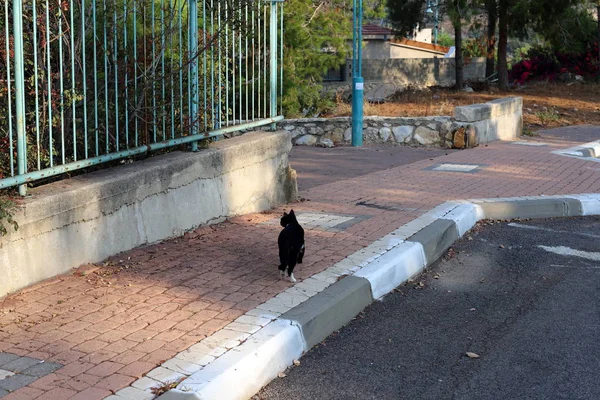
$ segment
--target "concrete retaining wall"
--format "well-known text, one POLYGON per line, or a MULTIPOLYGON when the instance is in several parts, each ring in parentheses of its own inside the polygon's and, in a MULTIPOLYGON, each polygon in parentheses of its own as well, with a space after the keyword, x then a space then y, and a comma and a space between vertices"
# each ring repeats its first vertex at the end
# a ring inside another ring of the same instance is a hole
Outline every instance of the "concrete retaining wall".
POLYGON ((266 210, 297 197, 296 175, 288 164, 288 154, 291 149, 290 134, 281 132, 255 132, 212 144, 209 149, 194 153, 175 152, 127 165, 79 176, 33 189, 14 216, 21 228, 0 239, 0 268, 3 278, 0 282, 0 296, 47 278, 66 272, 85 263, 92 263, 141 245, 180 235, 200 225, 222 221, 227 217, 266 210))
POLYGON ((522 97, 510 97, 495 100, 482 104, 456 107, 454 111, 454 118, 460 125, 472 126, 475 130, 479 143, 486 143, 498 140, 512 140, 521 135, 523 123, 522 110, 522 97))
MULTIPOLYGON (((393 143, 417 146, 422 145, 437 146, 445 148, 458 147, 471 147, 479 143, 486 143, 496 140, 514 140, 522 134, 522 97, 511 97, 495 100, 487 103, 456 107, 454 113, 454 117, 447 116, 427 117, 364 117, 363 137, 364 143, 393 143), (473 131, 475 136, 466 146, 459 144, 460 140, 455 140, 456 134, 461 127, 466 127, 459 134, 469 136, 473 131)), ((279 125, 291 134, 294 145, 320 145, 329 147, 336 144, 349 144, 351 140, 351 117, 328 118, 288 119, 279 125)))

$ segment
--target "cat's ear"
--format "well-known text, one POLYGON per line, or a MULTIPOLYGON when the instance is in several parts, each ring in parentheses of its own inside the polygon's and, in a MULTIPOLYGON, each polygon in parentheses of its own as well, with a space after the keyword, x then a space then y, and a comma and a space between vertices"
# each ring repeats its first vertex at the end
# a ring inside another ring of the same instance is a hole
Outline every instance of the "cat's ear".
POLYGON ((284 217, 288 215, 284 210, 283 217, 284 215, 284 217))
POLYGON ((290 215, 291 216, 295 216, 295 214, 293 210, 294 209, 290 210, 289 216, 290 215))

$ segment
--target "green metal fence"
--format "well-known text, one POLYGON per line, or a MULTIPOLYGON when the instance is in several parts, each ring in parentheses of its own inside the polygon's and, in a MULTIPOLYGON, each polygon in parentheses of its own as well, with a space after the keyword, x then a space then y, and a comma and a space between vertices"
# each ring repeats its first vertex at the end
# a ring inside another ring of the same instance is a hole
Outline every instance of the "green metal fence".
POLYGON ((0 9, 0 67, 0 114, 6 117, 0 119, 0 189, 18 185, 21 194, 25 194, 26 183, 66 172, 163 148, 188 143, 195 149, 199 140, 276 122, 282 119, 280 100, 283 47, 283 1, 217 0, 94 0, 4 0, 4 6, 0 9))

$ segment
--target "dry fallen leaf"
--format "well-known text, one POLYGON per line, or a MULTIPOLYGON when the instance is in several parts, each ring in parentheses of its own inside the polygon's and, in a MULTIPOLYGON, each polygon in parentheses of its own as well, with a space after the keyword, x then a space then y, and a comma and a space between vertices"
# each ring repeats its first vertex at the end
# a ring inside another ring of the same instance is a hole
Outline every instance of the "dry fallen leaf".
POLYGON ((281 372, 278 373, 278 378, 285 378, 287 375, 285 373, 281 372))
POLYGON ((466 352, 466 355, 470 358, 480 358, 480 355, 477 354, 472 352, 466 352))
POLYGON ((295 366, 299 366, 300 365, 300 361, 298 360, 294 360, 293 363, 295 366))
POLYGON ((500 248, 504 249, 505 247, 505 246, 501 244, 500 247, 500 248))

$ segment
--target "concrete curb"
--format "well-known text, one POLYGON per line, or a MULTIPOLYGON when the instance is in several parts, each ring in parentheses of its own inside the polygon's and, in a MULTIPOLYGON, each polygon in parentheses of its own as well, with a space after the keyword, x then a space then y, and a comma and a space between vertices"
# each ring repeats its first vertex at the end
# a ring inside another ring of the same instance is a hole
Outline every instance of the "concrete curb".
POLYGON ((600 141, 591 142, 566 149, 552 151, 552 153, 564 156, 578 158, 582 158, 588 161, 593 161, 600 162, 600 141))
MULTIPOLYGON (((275 319, 244 338, 238 346, 227 347, 228 351, 192 374, 176 388, 158 398, 164 400, 218 399, 223 400, 248 399, 304 353, 345 324, 376 299, 380 299, 397 287, 432 264, 458 239, 482 219, 545 218, 556 217, 600 215, 600 194, 571 195, 486 199, 444 203, 326 270, 298 284, 241 317, 233 329, 237 328, 254 318, 261 320, 275 319)), ((133 398, 117 392, 111 399, 133 398)), ((215 349, 205 350, 204 356, 215 349)))

